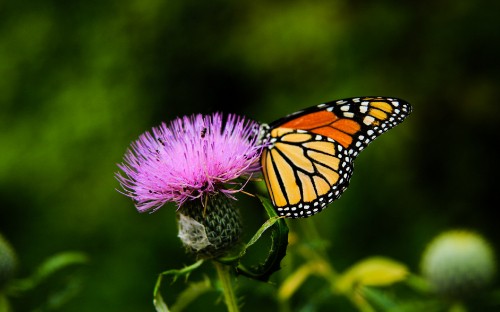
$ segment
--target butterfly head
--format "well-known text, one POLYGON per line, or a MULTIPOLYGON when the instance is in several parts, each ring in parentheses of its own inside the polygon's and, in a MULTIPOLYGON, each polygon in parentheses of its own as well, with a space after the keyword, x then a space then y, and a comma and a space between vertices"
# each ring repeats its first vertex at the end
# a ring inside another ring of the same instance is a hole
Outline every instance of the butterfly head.
POLYGON ((258 128, 258 141, 257 139, 258 145, 267 145, 270 136, 269 133, 270 127, 269 125, 265 123, 261 123, 258 128))

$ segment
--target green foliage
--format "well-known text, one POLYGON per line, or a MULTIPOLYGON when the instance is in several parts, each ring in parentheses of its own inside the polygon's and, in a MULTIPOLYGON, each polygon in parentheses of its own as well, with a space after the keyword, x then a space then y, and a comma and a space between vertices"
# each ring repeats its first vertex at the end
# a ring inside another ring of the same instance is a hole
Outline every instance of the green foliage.
MULTIPOLYGON (((153 297, 153 302, 155 307, 158 312, 168 312, 170 311, 161 294, 160 289, 162 281, 165 276, 171 276, 174 283, 178 278, 183 277, 187 279, 192 272, 203 264, 204 260, 199 260, 191 265, 179 270, 169 270, 161 273, 158 277, 156 284, 154 288, 153 297)), ((195 287, 192 283, 181 295, 179 295, 178 299, 174 305, 181 306, 185 306, 197 297, 192 294, 188 295, 188 292, 192 291, 193 287, 197 288, 200 284, 196 282, 195 287)))
MULTIPOLYGON (((288 228, 283 218, 278 217, 269 199, 258 196, 267 213, 269 218, 257 231, 248 243, 227 255, 214 259, 216 265, 221 273, 220 265, 225 264, 239 274, 264 282, 268 281, 272 274, 279 270, 281 261, 285 257, 288 241, 288 228), (241 261, 247 251, 247 249, 256 243, 261 238, 263 233, 272 227, 271 244, 266 260, 262 263, 251 267, 246 267, 241 261)), ((158 278, 155 286, 153 295, 155 308, 159 312, 179 311, 197 298, 198 296, 211 289, 209 281, 192 283, 178 297, 170 311, 162 296, 160 290, 163 278, 166 276, 172 276, 173 282, 182 277, 188 278, 193 271, 199 268, 204 261, 199 259, 196 263, 179 270, 169 270, 160 274, 158 278)), ((223 279, 229 279, 226 271, 223 279)), ((227 295, 227 289, 223 291, 227 295)), ((225 287, 232 287, 226 284, 225 287)))
MULTIPOLYGON (((422 303, 436 311, 448 310, 415 277, 425 245, 433 236, 447 228, 472 228, 490 239, 492 250, 500 250, 498 219, 492 217, 500 168, 494 148, 499 135, 500 33, 497 28, 500 2, 459 0, 415 1, 240 1, 220 0, 210 1, 106 0, 97 2, 40 0, 36 2, 8 1, 0 2, 0 194, 0 230, 14 247, 20 264, 16 276, 29 276, 43 258, 64 250, 80 250, 91 258, 78 292, 61 310, 71 312, 98 311, 105 307, 118 311, 151 311, 151 287, 159 271, 193 262, 178 241, 174 207, 168 205, 153 214, 137 214, 131 201, 114 191, 119 187, 113 176, 126 148, 141 132, 180 115, 218 111, 239 113, 266 123, 308 106, 343 97, 363 95, 393 95, 408 100, 416 109, 404 124, 374 142, 356 160, 354 176, 345 195, 313 219, 316 240, 302 229, 305 220, 290 220, 287 254, 268 284, 238 276, 238 293, 244 296, 242 311, 356 311, 351 299, 332 291, 336 274, 373 255, 382 255, 405 265, 411 273, 407 280, 385 287, 371 287, 367 300, 378 310, 386 301, 409 305, 422 303), (302 277, 302 282, 282 294, 280 289, 289 276, 302 277)), ((496 311, 500 305, 498 276, 491 283, 492 291, 453 305, 455 311, 464 306, 470 311, 496 311)), ((243 215, 247 242, 262 224, 264 212, 239 193, 237 203, 243 215)), ((45 302, 46 292, 33 292, 29 300, 8 297, 13 310, 30 311, 33 302, 45 302)), ((202 295, 184 310, 204 309, 203 303, 213 304, 218 299, 202 295)), ((59 289, 57 279, 48 278, 42 288, 59 289)), ((212 266, 202 266, 199 273, 211 277, 212 266)), ((245 257, 259 246, 260 240, 251 247, 245 257)), ((203 283, 203 276, 192 280, 203 283)))
POLYGON ((48 311, 60 309, 68 306, 68 302, 78 294, 82 286, 82 279, 81 274, 75 272, 75 267, 77 268, 88 263, 88 258, 84 253, 73 251, 68 251, 53 255, 40 264, 34 272, 30 276, 23 278, 13 279, 9 281, 5 288, 4 297, 0 292, 0 306, 5 305, 4 310, 0 309, 0 311, 9 311, 8 298, 21 299, 29 303, 31 309, 38 311, 48 311), (34 299, 36 293, 44 293, 44 298, 38 303, 34 299))
POLYGON ((239 258, 243 257, 246 252, 246 250, 256 242, 268 228, 273 227, 271 233, 271 246, 266 259, 263 263, 249 267, 245 266, 240 262, 236 269, 238 273, 262 281, 268 281, 272 274, 280 269, 281 262, 286 254, 288 243, 288 228, 284 219, 277 216, 277 215, 269 199, 261 196, 258 196, 269 218, 261 227, 247 244, 240 254, 239 258))

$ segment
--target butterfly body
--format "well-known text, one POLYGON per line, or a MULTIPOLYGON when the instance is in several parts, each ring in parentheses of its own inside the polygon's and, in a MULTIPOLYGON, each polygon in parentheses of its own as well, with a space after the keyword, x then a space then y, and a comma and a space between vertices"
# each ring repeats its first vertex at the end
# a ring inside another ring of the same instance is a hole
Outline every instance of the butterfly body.
POLYGON ((293 218, 308 217, 321 211, 330 203, 341 196, 347 187, 353 171, 353 161, 366 146, 381 134, 402 122, 411 112, 411 106, 406 102, 397 98, 379 97, 357 97, 320 104, 292 114, 262 127, 261 140, 265 147, 261 157, 263 176, 278 215, 293 218))

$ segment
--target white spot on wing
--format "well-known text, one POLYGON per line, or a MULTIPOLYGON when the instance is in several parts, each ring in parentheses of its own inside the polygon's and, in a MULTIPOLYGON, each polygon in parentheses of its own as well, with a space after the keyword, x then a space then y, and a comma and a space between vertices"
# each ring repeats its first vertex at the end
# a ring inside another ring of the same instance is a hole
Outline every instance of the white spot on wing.
POLYGON ((363 120, 363 123, 367 125, 371 125, 375 120, 375 118, 371 116, 365 116, 363 120))

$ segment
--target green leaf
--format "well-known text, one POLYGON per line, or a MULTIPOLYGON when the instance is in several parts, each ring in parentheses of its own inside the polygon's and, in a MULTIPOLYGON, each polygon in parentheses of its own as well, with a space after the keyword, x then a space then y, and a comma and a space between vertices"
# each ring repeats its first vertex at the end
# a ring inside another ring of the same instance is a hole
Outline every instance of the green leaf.
POLYGON ((351 292, 355 287, 362 286, 386 286, 404 280, 409 274, 407 267, 405 265, 390 259, 382 257, 371 257, 355 264, 339 277, 336 284, 338 290, 343 293, 351 292))
POLYGON ((389 297, 384 293, 375 289, 368 287, 363 287, 361 291, 363 297, 369 302, 380 308, 383 311, 388 311, 396 308, 397 306, 396 302, 391 298, 389 297))
POLYGON ((271 202, 267 198, 257 195, 257 196, 262 203, 269 218, 251 239, 240 255, 243 256, 246 251, 246 249, 255 243, 267 229, 271 228, 271 247, 268 255, 266 259, 263 263, 250 267, 246 267, 242 264, 240 262, 236 268, 238 273, 257 280, 268 281, 271 275, 280 269, 280 264, 286 253, 288 242, 288 233, 289 231, 286 223, 283 218, 278 217, 271 202))
POLYGON ((42 264, 38 269, 35 275, 37 280, 42 280, 53 274, 58 271, 68 266, 76 264, 83 264, 88 262, 88 257, 84 254, 80 252, 66 252, 58 254, 51 257, 44 262, 42 264))
POLYGON ((430 298, 417 298, 403 299, 399 296, 395 296, 394 292, 383 291, 383 290, 370 287, 363 287, 360 292, 361 296, 377 311, 394 312, 398 312, 402 311, 407 312, 421 312, 419 311, 433 312, 446 311, 447 302, 445 302, 430 298))
POLYGON ((171 312, 180 312, 184 310, 188 305, 202 295, 208 292, 214 290, 208 278, 205 278, 203 281, 190 283, 187 289, 185 289, 182 293, 177 296, 176 302, 172 305, 171 312))
POLYGON ((171 270, 165 271, 159 274, 157 281, 154 288, 153 297, 153 303, 157 312, 169 312, 168 306, 167 306, 162 297, 160 291, 161 284, 164 277, 171 275, 173 276, 172 280, 175 281, 180 277, 184 276, 184 277, 188 278, 190 273, 196 269, 201 266, 204 261, 202 259, 191 265, 178 270, 175 269, 171 270))
POLYGON ((34 288, 46 279, 55 273, 69 266, 80 264, 84 264, 88 262, 88 257, 84 253, 78 252, 64 252, 55 255, 49 258, 41 264, 31 276, 27 278, 15 280, 9 286, 9 293, 25 292, 34 288))
POLYGON ((280 220, 280 217, 276 216, 272 217, 265 222, 254 235, 246 245, 240 245, 236 247, 231 250, 225 255, 216 259, 217 261, 227 265, 236 266, 238 265, 241 258, 245 255, 248 248, 259 240, 263 233, 267 230, 279 220, 280 220))
POLYGON ((306 263, 302 265, 290 274, 287 277, 282 283, 278 291, 278 298, 282 301, 288 300, 304 283, 309 276, 315 275, 325 277, 331 275, 330 269, 327 263, 321 260, 314 260, 306 263))
POLYGON ((269 219, 263 224, 252 238, 247 244, 245 249, 240 253, 240 257, 244 255, 246 253, 246 249, 258 241, 264 232, 282 218, 275 216, 269 219))
POLYGON ((160 292, 157 292, 154 297, 153 303, 157 312, 170 312, 162 297, 160 292))

